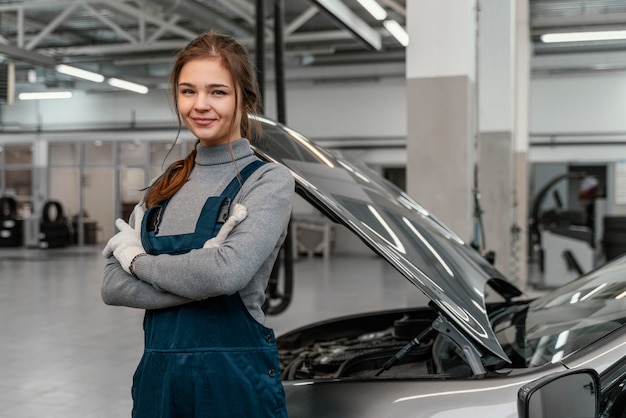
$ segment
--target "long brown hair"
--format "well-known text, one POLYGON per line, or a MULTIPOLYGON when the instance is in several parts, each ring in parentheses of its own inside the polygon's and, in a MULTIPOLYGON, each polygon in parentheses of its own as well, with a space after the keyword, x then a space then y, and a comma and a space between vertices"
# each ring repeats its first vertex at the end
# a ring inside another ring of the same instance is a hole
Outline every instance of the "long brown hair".
MULTIPOLYGON (((261 109, 261 97, 254 71, 250 61, 248 52, 244 46, 232 37, 212 32, 207 32, 194 39, 176 55, 174 64, 169 77, 169 85, 171 97, 177 117, 179 130, 183 127, 178 105, 178 83, 180 72, 185 64, 196 59, 215 58, 219 60, 226 70, 230 72, 235 87, 235 104, 240 108, 235 110, 241 113, 241 132, 247 139, 252 139, 252 122, 260 134, 260 128, 256 120, 250 120, 248 114, 259 114, 261 109)), ((196 146, 186 157, 171 164, 152 185, 148 187, 144 200, 148 208, 172 197, 183 185, 187 180, 195 164, 196 146)))

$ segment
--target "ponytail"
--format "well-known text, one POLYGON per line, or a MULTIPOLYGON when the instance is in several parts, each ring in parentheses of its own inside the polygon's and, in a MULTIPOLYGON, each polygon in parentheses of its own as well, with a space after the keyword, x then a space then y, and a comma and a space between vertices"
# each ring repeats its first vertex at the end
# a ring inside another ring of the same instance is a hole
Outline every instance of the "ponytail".
POLYGON ((195 160, 197 152, 195 148, 190 152, 186 158, 174 162, 157 178, 153 184, 149 186, 144 197, 146 208, 149 208, 171 198, 185 183, 188 179, 195 164, 195 160))

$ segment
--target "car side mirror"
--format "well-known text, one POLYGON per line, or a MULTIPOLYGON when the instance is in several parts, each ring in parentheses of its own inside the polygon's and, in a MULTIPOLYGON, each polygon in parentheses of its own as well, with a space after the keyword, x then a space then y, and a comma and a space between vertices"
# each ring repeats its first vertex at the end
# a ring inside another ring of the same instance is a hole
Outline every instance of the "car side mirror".
POLYGON ((598 416, 599 406, 600 387, 598 374, 594 370, 586 369, 553 374, 543 377, 524 386, 518 391, 518 414, 520 418, 563 418, 568 417, 593 418, 598 416))

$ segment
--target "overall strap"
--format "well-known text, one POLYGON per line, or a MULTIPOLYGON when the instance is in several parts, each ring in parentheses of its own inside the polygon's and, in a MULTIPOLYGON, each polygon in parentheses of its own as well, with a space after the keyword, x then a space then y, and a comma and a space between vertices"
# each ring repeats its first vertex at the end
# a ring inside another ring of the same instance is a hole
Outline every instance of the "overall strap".
MULTIPOLYGON (((209 203, 209 200, 215 200, 219 199, 220 205, 216 220, 216 225, 212 232, 215 236, 221 227, 221 225, 228 219, 231 204, 241 187, 254 172, 266 162, 263 161, 255 160, 242 169, 240 173, 235 177, 229 183, 218 197, 212 197, 206 202, 202 212, 201 217, 204 217, 207 212, 211 209, 211 204, 215 202, 209 203)), ((201 230, 206 229, 206 225, 198 224, 196 231, 198 234, 201 230)))
POLYGON ((255 160, 249 164, 229 183, 221 194, 221 196, 229 197, 231 200, 234 199, 240 188, 244 184, 251 174, 252 174, 261 166, 266 162, 259 160, 255 160))
POLYGON ((157 236, 159 223, 168 201, 161 202, 161 204, 152 207, 145 213, 142 225, 141 238, 146 252, 153 255, 166 253, 171 254, 178 254, 202 247, 206 240, 215 236, 229 216, 232 202, 242 186, 249 177, 253 173, 266 162, 255 160, 242 169, 238 176, 232 179, 219 196, 212 196, 207 199, 201 211, 199 219, 194 232, 185 234, 162 236, 157 236))

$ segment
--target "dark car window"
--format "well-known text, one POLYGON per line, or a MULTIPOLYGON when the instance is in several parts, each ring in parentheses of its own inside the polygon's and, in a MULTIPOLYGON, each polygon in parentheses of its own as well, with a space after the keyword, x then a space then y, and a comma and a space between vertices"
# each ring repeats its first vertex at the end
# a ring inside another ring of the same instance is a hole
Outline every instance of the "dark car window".
POLYGON ((549 363, 554 363, 601 338, 626 323, 626 256, 600 268, 575 281, 549 293, 533 302, 526 308, 512 307, 509 315, 504 315, 500 311, 494 321, 494 329, 499 340, 506 352, 515 356, 522 367, 529 366, 539 366, 549 363))
POLYGON ((626 418, 626 357, 615 364, 606 372, 601 375, 601 383, 602 393, 600 403, 600 413, 599 418, 626 418))

